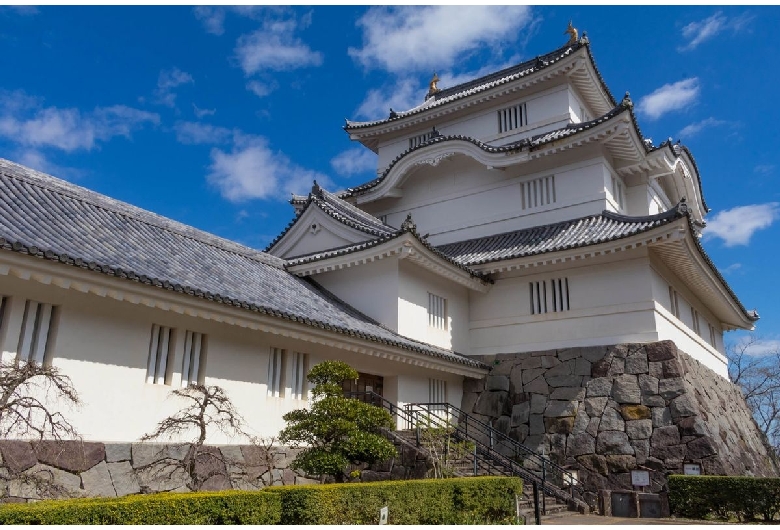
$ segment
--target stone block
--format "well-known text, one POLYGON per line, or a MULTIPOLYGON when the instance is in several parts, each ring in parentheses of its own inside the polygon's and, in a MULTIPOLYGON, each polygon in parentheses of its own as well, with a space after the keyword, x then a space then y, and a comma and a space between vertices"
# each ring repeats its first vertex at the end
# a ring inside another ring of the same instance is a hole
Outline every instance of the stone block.
POLYGON ((583 347, 579 348, 579 356, 583 358, 592 363, 600 360, 605 357, 607 350, 607 346, 591 346, 587 347, 583 347))
POLYGON ((530 400, 522 403, 513 406, 512 410, 511 421, 511 426, 515 426, 528 423, 531 404, 530 400))
POLYGON ((663 461, 659 459, 652 456, 648 456, 645 461, 643 465, 648 468, 654 471, 659 472, 664 472, 665 468, 663 461))
POLYGON ((536 453, 548 452, 548 447, 546 443, 546 435, 542 434, 537 434, 535 435, 529 435, 524 443, 524 445, 532 451, 536 453))
POLYGON ((525 357, 517 362, 513 370, 521 370, 537 368, 543 368, 543 360, 546 357, 525 357))
POLYGON ((490 375, 495 376, 508 376, 514 366, 513 360, 508 359, 504 359, 502 360, 496 360, 491 368, 490 375))
POLYGON ((607 376, 613 359, 613 355, 607 355, 593 362, 591 368, 591 376, 595 378, 601 378, 607 376))
POLYGON ((697 415, 698 409, 693 401, 688 394, 679 396, 671 401, 669 407, 673 421, 683 417, 685 417, 697 415))
POLYGON ((588 426, 585 431, 592 436, 597 436, 599 429, 601 419, 598 417, 593 417, 595 418, 590 418, 588 426))
POLYGON ((540 367, 548 369, 553 368, 561 364, 561 362, 558 358, 551 356, 547 356, 543 357, 537 357, 540 361, 540 367))
POLYGON ((595 453, 595 437, 583 432, 584 433, 575 434, 568 437, 567 444, 567 454, 571 456, 577 456, 595 453))
POLYGON ((666 400, 659 395, 650 395, 642 394, 641 399, 641 404, 650 407, 666 407, 666 400))
POLYGON ((663 379, 663 367, 661 362, 648 362, 648 375, 655 378, 659 379, 663 379))
POLYGON ((648 371, 648 364, 647 357, 644 351, 640 350, 632 353, 627 356, 625 362, 625 373, 630 374, 646 374, 648 371))
POLYGON ((24 476, 32 478, 28 479, 21 477, 10 480, 8 484, 8 497, 21 497, 31 499, 37 499, 51 497, 75 497, 81 495, 81 479, 78 475, 44 464, 39 463, 24 471, 24 476), (49 494, 41 495, 42 492, 52 492, 49 494))
POLYGON ((143 492, 160 492, 173 491, 186 486, 189 481, 189 477, 185 470, 177 462, 167 464, 163 463, 153 465, 136 470, 136 476, 143 492))
POLYGON ((81 482, 86 496, 91 497, 115 497, 116 493, 109 471, 107 463, 102 460, 92 468, 81 473, 81 482))
POLYGON ((625 432, 617 431, 600 431, 596 440, 596 452, 603 455, 634 455, 634 448, 630 445, 628 436, 625 432))
POLYGON ((573 375, 575 363, 573 359, 561 363, 549 369, 545 374, 546 380, 550 376, 556 376, 573 375))
POLYGON ((464 393, 462 399, 461 406, 460 408, 467 413, 472 413, 475 405, 479 397, 478 393, 471 392, 467 393, 464 393))
POLYGON ((652 421, 648 419, 638 419, 640 420, 628 421, 626 423, 625 429, 630 439, 634 440, 645 439, 649 439, 653 430, 652 421))
POLYGON ((673 378, 669 379, 663 379, 659 381, 659 395, 666 400, 671 400, 684 393, 685 389, 684 380, 681 378, 673 378))
POLYGON ((647 357, 649 362, 663 361, 676 358, 677 354, 677 349, 675 343, 669 340, 668 340, 645 344, 645 349, 647 353, 647 357))
POLYGON ((580 404, 576 414, 573 428, 572 433, 578 433, 585 432, 590 422, 590 418, 586 413, 584 404, 580 404))
POLYGON ((527 393, 531 393, 548 395, 550 391, 547 383, 543 377, 539 377, 527 384, 523 384, 523 391, 527 393))
POLYGON ((509 436, 513 439, 523 444, 529 433, 529 426, 524 424, 525 425, 520 425, 514 428, 510 429, 509 436))
POLYGON ((129 461, 119 461, 121 462, 108 463, 107 467, 117 496, 122 496, 132 494, 136 494, 140 492, 140 487, 134 471, 129 461))
POLYGON ((485 388, 486 391, 509 391, 509 378, 504 375, 488 375, 486 379, 485 388))
POLYGON ((479 398, 474 408, 475 413, 491 417, 497 417, 503 414, 508 398, 508 392, 497 391, 491 392, 486 392, 481 393, 479 398))
POLYGON ((470 392, 481 392, 484 388, 484 379, 465 378, 463 382, 463 390, 464 394, 470 392))
POLYGON ((607 468, 610 473, 625 473, 635 469, 637 464, 635 456, 627 455, 608 455, 606 458, 607 468))
POLYGON ((651 417, 651 410, 647 406, 641 405, 622 405, 620 408, 620 412, 624 420, 628 421, 631 420, 649 420, 651 417))
POLYGON ((592 379, 586 384, 586 395, 588 398, 595 397, 610 396, 612 391, 613 382, 611 378, 604 377, 592 379))
POLYGON ((612 389, 612 398, 617 402, 623 404, 639 404, 641 401, 641 392, 637 380, 637 376, 633 375, 621 375, 623 376, 616 377, 612 389))
POLYGON ((29 442, 14 440, 0 440, 0 454, 2 454, 3 464, 13 473, 19 473, 29 469, 38 463, 37 458, 32 446, 29 442))
POLYGON ((105 448, 106 462, 110 463, 121 461, 127 461, 131 460, 131 443, 108 443, 104 445, 105 448))
POLYGON ((651 445, 654 447, 665 447, 680 444, 680 436, 678 428, 675 426, 667 426, 665 427, 659 427, 654 430, 651 436, 651 445))
POLYGON ((568 361, 580 357, 582 353, 582 348, 575 347, 573 348, 566 348, 557 350, 557 358, 561 361, 568 361))
POLYGON ((584 469, 603 475, 608 475, 608 469, 605 456, 593 454, 577 456, 577 461, 584 469))
POLYGON ((543 416, 547 417, 562 417, 573 416, 576 414, 577 406, 577 402, 567 401, 559 401, 549 400, 543 416))
POLYGON ((157 461, 167 458, 168 454, 165 446, 161 444, 141 443, 136 443, 131 445, 131 454, 132 466, 136 469, 147 466, 157 461))
POLYGON ((532 369, 522 370, 521 376, 523 385, 525 385, 529 383, 535 379, 543 375, 547 370, 543 368, 532 369))
POLYGON ((103 443, 92 442, 45 440, 33 443, 33 447, 38 461, 70 472, 81 472, 90 469, 100 462, 105 460, 105 449, 103 443))
POLYGON ((537 414, 533 414, 530 416, 529 425, 530 426, 529 433, 531 435, 541 435, 545 433, 544 416, 537 414))
POLYGON ((635 450, 636 461, 638 465, 644 465, 646 461, 649 456, 650 447, 650 443, 649 439, 636 439, 631 441, 631 443, 635 450))
MULTIPOLYGON (((584 400, 585 410, 588 415, 592 417, 601 416, 604 410, 606 404, 609 398, 605 397, 589 397, 584 400)), ((611 387, 610 390, 611 393, 611 387)))
POLYGON ((582 386, 582 376, 570 375, 558 375, 556 376, 545 376, 545 380, 550 387, 565 387, 582 386))
POLYGON ((681 436, 702 436, 707 434, 707 429, 705 424, 699 417, 693 416, 681 418, 677 425, 680 432, 681 436))
POLYGON ((672 360, 662 361, 663 378, 670 378, 681 377, 684 373, 680 364, 676 359, 670 359, 672 360))
POLYGON ((592 363, 587 360, 582 358, 578 358, 575 362, 574 375, 591 376, 592 363))
POLYGON ((651 410, 651 414, 653 426, 655 428, 670 426, 673 425, 670 410, 666 407, 652 407, 651 410))
POLYGON ((653 395, 658 394, 659 379, 655 377, 646 374, 642 374, 638 376, 638 381, 641 391, 643 395, 653 395))
POLYGON ((170 444, 166 446, 167 456, 172 459, 180 461, 184 459, 190 449, 190 445, 186 443, 182 443, 178 444, 170 444))
POLYGON ((550 399, 555 400, 559 400, 580 401, 584 399, 585 395, 585 389, 581 385, 576 387, 563 387, 555 388, 550 395, 550 399))
POLYGON ((687 459, 698 460, 717 454, 718 450, 712 440, 706 436, 702 436, 692 441, 687 444, 687 459))
POLYGON ((624 431, 625 427, 625 423, 620 413, 616 410, 610 407, 606 407, 601 417, 601 420, 599 426, 599 431, 624 431))
POLYGON ((530 410, 531 414, 542 414, 546 408, 548 399, 546 395, 538 394, 531 394, 530 404, 530 410))
POLYGON ((203 447, 196 456, 194 470, 195 476, 201 481, 205 481, 213 477, 220 476, 227 478, 227 470, 220 451, 215 447, 203 447))
POLYGON ((607 376, 614 376, 623 375, 625 372, 625 359, 617 358, 613 358, 611 363, 607 372, 607 376))
POLYGON ((679 465, 686 457, 687 451, 687 447, 681 444, 666 446, 655 446, 651 443, 650 456, 662 460, 664 463, 666 468, 679 465))
POLYGON ((574 417, 544 417, 545 431, 549 434, 563 434, 567 435, 572 433, 575 419, 574 417))
POLYGON ((510 428, 511 420, 510 416, 501 416, 495 420, 493 424, 493 428, 503 434, 508 434, 510 428))

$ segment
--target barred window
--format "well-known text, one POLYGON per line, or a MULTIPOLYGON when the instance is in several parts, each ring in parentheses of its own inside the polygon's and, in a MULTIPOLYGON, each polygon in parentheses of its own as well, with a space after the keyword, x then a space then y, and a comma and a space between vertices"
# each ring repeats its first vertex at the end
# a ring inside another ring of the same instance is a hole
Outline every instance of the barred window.
POLYGON ((556 202, 555 176, 547 176, 520 183, 521 201, 521 209, 524 210, 550 204, 556 202))
POLYGON ((428 293, 428 309, 429 327, 443 330, 447 330, 447 303, 446 299, 431 293, 428 293))
POLYGON ((308 389, 306 376, 308 372, 309 358, 308 354, 297 352, 292 352, 291 365, 291 376, 292 378, 291 391, 293 399, 307 399, 308 389))
POLYGON ((187 330, 185 335, 184 354, 182 361, 182 387, 186 387, 192 385, 203 384, 205 377, 206 346, 207 338, 204 334, 187 330))
POLYGON ((529 282, 530 311, 532 315, 553 312, 569 311, 570 307, 569 285, 568 278, 556 278, 548 280, 529 282))
POLYGON ((148 357, 146 382, 149 384, 171 384, 172 370, 172 364, 174 352, 172 345, 172 328, 153 324, 151 331, 148 357))
POLYGON ((284 379, 283 375, 284 371, 285 350, 277 348, 271 348, 268 367, 267 392, 268 397, 283 397, 283 391, 284 379))
MULTIPOLYGON (((47 350, 51 327, 56 308, 52 305, 31 300, 26 300, 17 351, 17 359, 42 364, 47 361, 50 354, 47 350)), ((2 305, 5 306, 5 298, 2 305)))
POLYGON ((679 318, 680 314, 679 313, 679 302, 678 295, 677 291, 672 288, 674 287, 669 286, 670 306, 671 312, 675 317, 679 318))
POLYGON ((499 133, 502 133, 517 129, 527 125, 527 112, 526 103, 521 103, 497 111, 499 133))

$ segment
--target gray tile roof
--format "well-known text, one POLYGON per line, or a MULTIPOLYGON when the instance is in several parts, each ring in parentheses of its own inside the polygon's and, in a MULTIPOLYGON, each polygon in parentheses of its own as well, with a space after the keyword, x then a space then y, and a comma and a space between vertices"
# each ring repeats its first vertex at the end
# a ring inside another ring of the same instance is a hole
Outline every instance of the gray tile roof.
POLYGON ((367 340, 473 367, 485 367, 482 363, 434 346, 403 337, 389 330, 338 299, 313 281, 296 277, 283 269, 283 260, 168 219, 2 159, 0 159, 0 250, 14 251, 116 277, 157 287, 367 340))
POLYGON ((684 216, 682 205, 657 215, 644 217, 628 217, 605 211, 600 215, 591 216, 474 239, 442 245, 438 247, 441 252, 459 263, 470 266, 576 248, 622 239, 669 223, 684 216))

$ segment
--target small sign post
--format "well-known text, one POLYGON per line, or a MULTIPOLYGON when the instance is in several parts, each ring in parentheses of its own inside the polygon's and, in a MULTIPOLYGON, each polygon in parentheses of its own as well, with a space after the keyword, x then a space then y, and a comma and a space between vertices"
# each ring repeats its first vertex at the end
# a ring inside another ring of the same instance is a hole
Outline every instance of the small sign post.
POLYGON ((701 475, 701 468, 700 464, 690 463, 692 464, 684 464, 683 469, 685 475, 694 475, 696 476, 701 475))
POLYGON ((386 525, 388 521, 388 508, 387 506, 380 508, 380 512, 379 523, 381 525, 386 525))
POLYGON ((645 487, 650 486, 650 480, 649 471, 645 470, 631 470, 631 476, 632 486, 637 487, 641 487, 643 492, 645 487))

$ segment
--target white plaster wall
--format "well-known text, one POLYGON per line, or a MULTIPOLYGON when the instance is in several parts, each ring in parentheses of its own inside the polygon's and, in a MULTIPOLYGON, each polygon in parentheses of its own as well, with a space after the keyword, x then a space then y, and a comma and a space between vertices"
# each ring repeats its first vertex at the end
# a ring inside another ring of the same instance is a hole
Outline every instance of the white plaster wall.
POLYGON ((314 279, 324 287, 349 304, 390 329, 395 331, 399 330, 398 311, 399 277, 397 258, 391 257, 358 266, 314 275, 314 279))
POLYGON ((373 238, 369 235, 340 223, 317 208, 311 206, 296 223, 274 247, 273 254, 284 258, 301 256, 332 249, 367 240, 373 238))
POLYGON ((431 273, 414 264, 401 260, 399 271, 398 316, 398 332, 405 336, 467 355, 469 342, 468 292, 466 288, 431 273), (428 292, 446 299, 447 330, 440 330, 429 327, 428 310, 428 292))
MULTIPOLYGON (((459 408, 461 405, 463 390, 462 383, 462 378, 442 377, 442 374, 432 374, 418 373, 416 374, 405 374, 397 377, 397 389, 398 395, 403 397, 398 402, 399 406, 403 407, 409 404, 422 404, 431 402, 431 397, 429 393, 429 380, 432 378, 446 381, 446 401, 453 406, 459 408)), ((398 428, 408 428, 399 417, 398 428)), ((452 418, 453 421, 457 421, 457 418, 452 418)))

